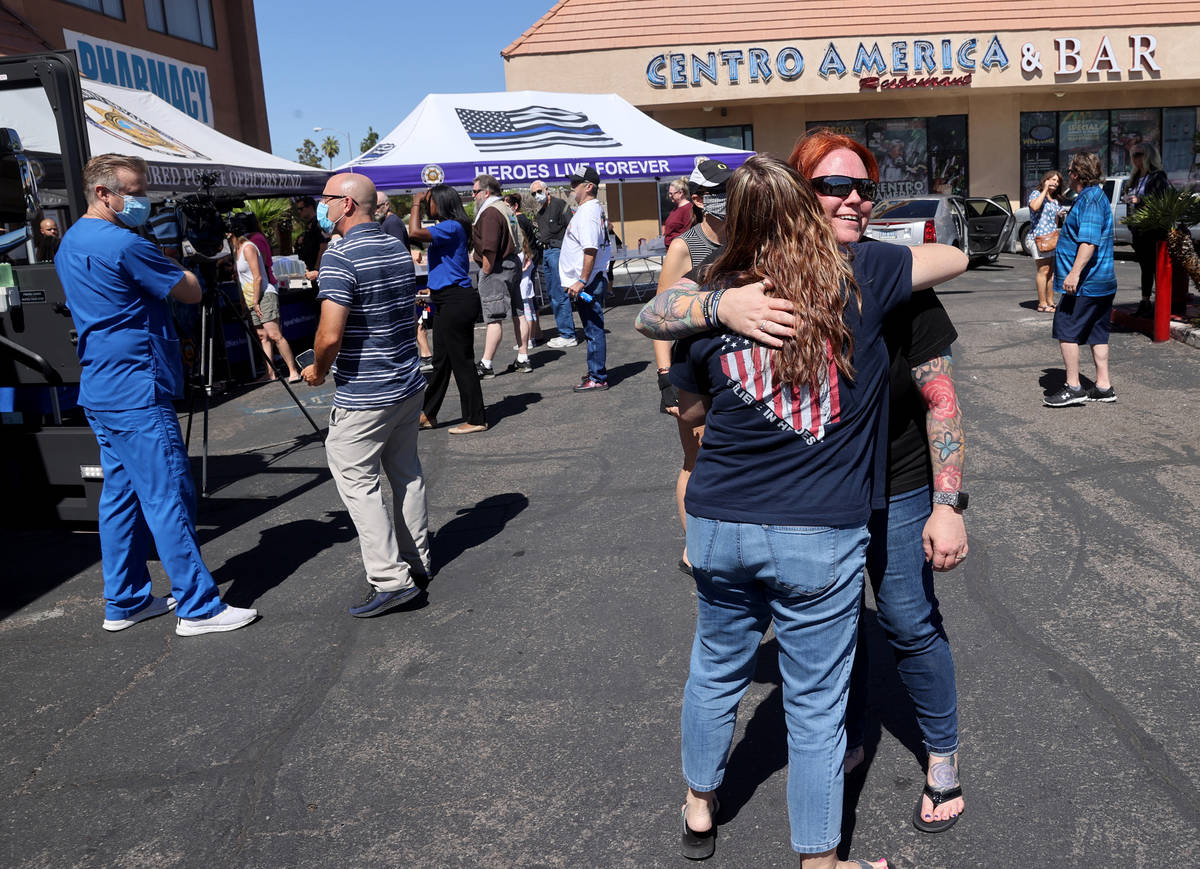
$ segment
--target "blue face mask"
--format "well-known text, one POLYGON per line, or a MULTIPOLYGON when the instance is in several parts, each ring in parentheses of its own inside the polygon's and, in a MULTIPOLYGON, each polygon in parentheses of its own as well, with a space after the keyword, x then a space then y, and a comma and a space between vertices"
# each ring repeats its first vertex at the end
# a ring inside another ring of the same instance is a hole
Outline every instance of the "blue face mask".
POLYGON ((319 202, 316 207, 316 220, 323 231, 328 234, 333 234, 336 230, 336 224, 328 217, 328 205, 324 202, 319 202))
POLYGON ((147 196, 136 196, 125 194, 123 198, 124 202, 123 209, 119 212, 115 212, 118 220, 129 228, 137 228, 145 224, 150 214, 150 202, 147 196))

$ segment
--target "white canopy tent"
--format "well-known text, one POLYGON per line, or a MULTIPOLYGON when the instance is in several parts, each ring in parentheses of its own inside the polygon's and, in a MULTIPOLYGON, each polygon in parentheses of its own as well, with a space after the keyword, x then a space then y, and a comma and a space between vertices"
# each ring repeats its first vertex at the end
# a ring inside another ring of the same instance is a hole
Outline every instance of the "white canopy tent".
POLYGON ((586 166, 593 166, 603 182, 648 181, 690 174, 701 159, 720 159, 735 168, 754 153, 709 144, 688 137, 657 122, 616 94, 584 94, 532 91, 459 94, 431 94, 371 149, 338 169, 362 173, 371 178, 380 189, 398 192, 416 190, 441 183, 468 187, 479 173, 493 175, 504 185, 523 186, 539 179, 549 184, 561 183, 586 166))
MULTIPOLYGON (((158 194, 199 192, 207 187, 239 191, 251 196, 280 196, 321 191, 329 172, 296 163, 252 147, 212 129, 149 92, 118 87, 89 80, 81 81, 91 154, 116 153, 145 158, 149 167, 148 188, 158 194)), ((56 121, 44 91, 38 87, 0 91, 0 126, 16 129, 29 156, 44 159, 46 175, 38 180, 41 187, 55 188, 54 158, 61 155, 56 121)))

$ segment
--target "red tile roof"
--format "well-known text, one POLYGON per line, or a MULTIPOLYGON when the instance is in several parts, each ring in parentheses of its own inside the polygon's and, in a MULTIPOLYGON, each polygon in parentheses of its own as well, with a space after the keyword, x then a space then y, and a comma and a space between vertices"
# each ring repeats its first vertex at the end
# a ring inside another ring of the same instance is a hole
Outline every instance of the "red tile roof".
POLYGON ((2 5, 0 5, 0 55, 6 56, 32 53, 45 51, 51 49, 51 45, 29 26, 18 17, 2 5))
POLYGON ((1200 24, 1200 5, 1194 0, 1056 0, 1050 4, 1042 0, 912 0, 898 5, 894 0, 862 0, 851 5, 820 0, 722 0, 705 5, 692 0, 561 0, 500 54, 504 57, 610 49, 810 38, 856 37, 959 32, 1192 24, 1200 24))

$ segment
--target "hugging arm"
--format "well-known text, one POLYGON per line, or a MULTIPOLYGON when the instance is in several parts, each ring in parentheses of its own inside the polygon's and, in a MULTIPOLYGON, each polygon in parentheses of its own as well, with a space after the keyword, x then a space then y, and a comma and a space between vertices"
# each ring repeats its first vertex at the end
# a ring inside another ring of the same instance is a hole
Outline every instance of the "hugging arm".
MULTIPOLYGON (((912 375, 926 405, 926 430, 930 449, 934 492, 956 492, 961 489, 965 456, 965 438, 961 410, 954 387, 952 358, 948 353, 912 368, 912 375)), ((934 570, 943 571, 952 569, 967 552, 967 536, 962 512, 948 505, 935 504, 923 532, 925 553, 934 570)))
POLYGON ((638 314, 634 327, 642 334, 653 339, 673 340, 724 327, 752 338, 767 346, 777 348, 782 346, 782 338, 794 335, 795 317, 791 314, 792 302, 765 295, 764 291, 772 286, 769 279, 724 290, 718 305, 716 322, 708 322, 704 315, 705 301, 712 297, 713 291, 701 289, 692 281, 683 279, 648 302, 638 314))

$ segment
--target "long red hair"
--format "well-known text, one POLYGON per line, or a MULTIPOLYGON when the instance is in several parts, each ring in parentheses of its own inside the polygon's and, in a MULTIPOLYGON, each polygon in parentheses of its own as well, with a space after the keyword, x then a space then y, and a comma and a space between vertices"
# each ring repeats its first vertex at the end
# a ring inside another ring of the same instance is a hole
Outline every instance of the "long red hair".
POLYGON ((811 179, 816 168, 825 157, 838 149, 847 149, 858 155, 862 159, 870 180, 878 182, 879 178, 878 164, 874 155, 866 146, 844 135, 827 128, 817 128, 809 131, 797 141, 787 162, 806 179, 811 179))

